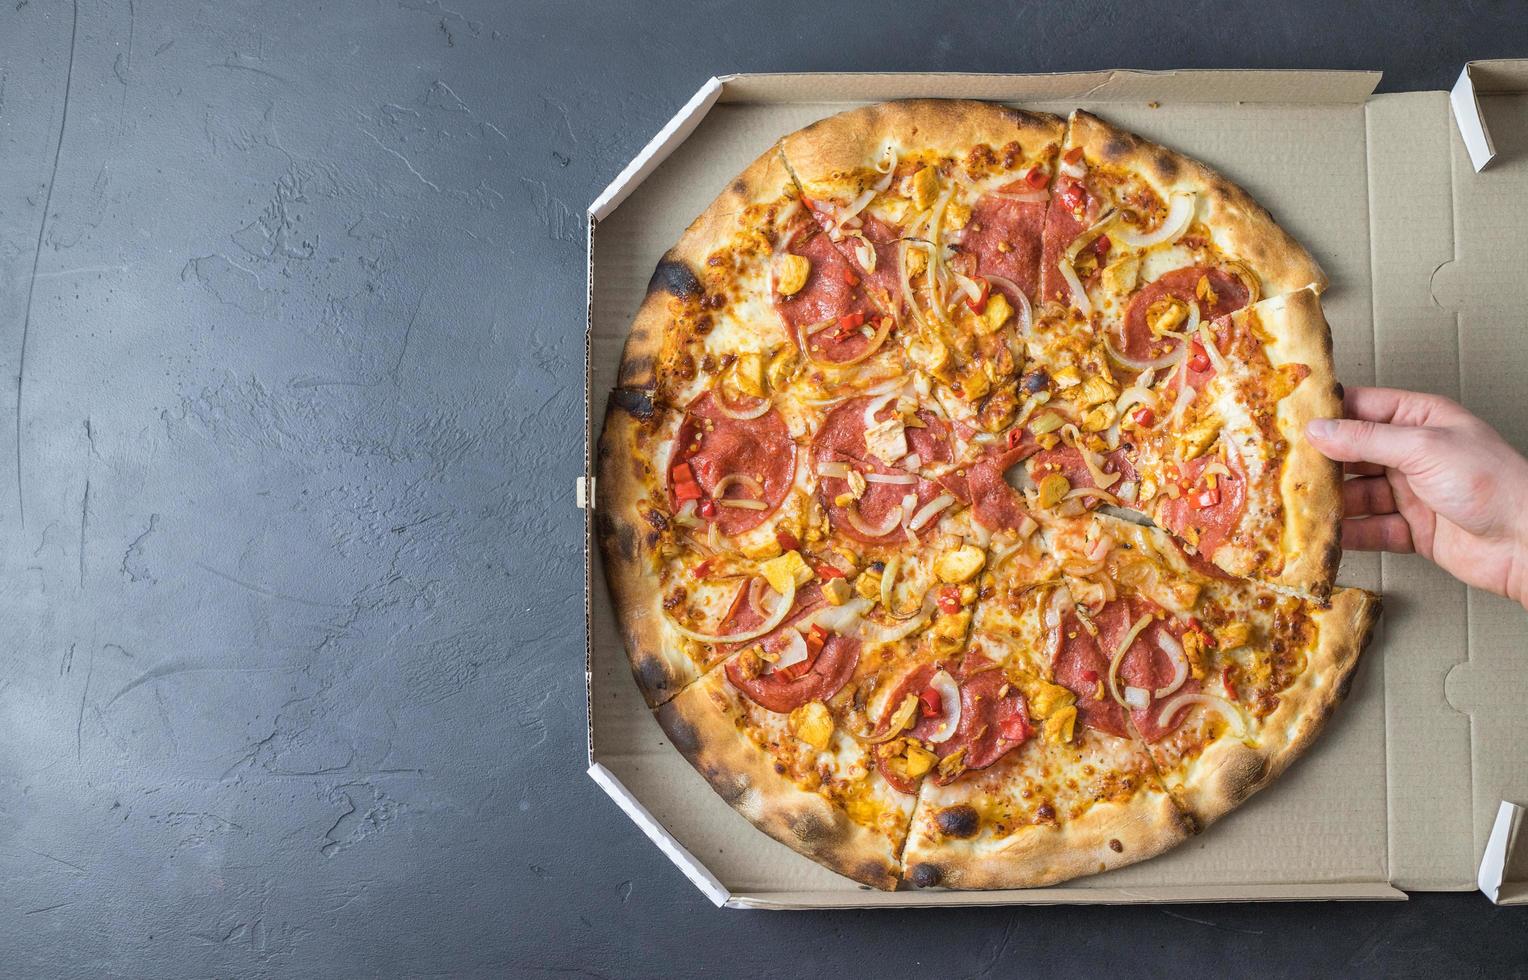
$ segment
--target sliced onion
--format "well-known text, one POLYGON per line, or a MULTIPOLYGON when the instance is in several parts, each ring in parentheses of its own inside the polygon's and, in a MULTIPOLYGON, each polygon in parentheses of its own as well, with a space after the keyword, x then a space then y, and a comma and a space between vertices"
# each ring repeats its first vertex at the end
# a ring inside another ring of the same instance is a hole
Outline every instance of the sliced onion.
POLYGON ((1130 357, 1117 350, 1108 334, 1104 334, 1104 343, 1106 352, 1110 358, 1120 365, 1135 371, 1151 371, 1169 368, 1183 361, 1187 355, 1187 344, 1177 344, 1172 351, 1157 358, 1146 360, 1130 357))
POLYGON ((881 317, 880 324, 872 338, 872 342, 859 355, 844 361, 832 361, 823 359, 813 354, 809 346, 805 347, 807 355, 812 361, 824 367, 832 369, 844 369, 857 365, 870 357, 878 351, 889 334, 894 322, 890 316, 881 317))
POLYGON ((1164 630, 1157 633, 1156 640, 1157 645, 1174 663, 1174 676, 1165 686, 1156 689, 1153 693, 1155 698, 1164 698, 1176 692, 1186 681, 1189 674, 1189 667, 1183 647, 1171 633, 1164 630))
POLYGON ((1198 326, 1198 334, 1202 345, 1212 365, 1217 372, 1223 374, 1229 373, 1229 364, 1219 349, 1215 337, 1208 324, 1201 322, 1198 326))
POLYGON ((899 244, 898 260, 899 284, 902 299, 919 325, 927 329, 927 322, 917 304, 912 290, 907 257, 908 250, 911 246, 905 237, 899 244))
POLYGON ((808 652, 805 641, 800 632, 793 628, 787 628, 781 632, 785 639, 785 647, 779 653, 776 659, 764 673, 769 673, 788 668, 807 660, 808 652))
POLYGON ((1021 335, 1029 333, 1033 320, 1032 306, 1026 294, 1014 281, 1006 277, 986 274, 985 278, 994 286, 1000 287, 1006 296, 1017 304, 1015 308, 1019 320, 1018 331, 1021 335))
POLYGON ((941 669, 935 673, 930 682, 930 686, 940 695, 942 714, 937 725, 927 738, 931 744, 939 744, 945 742, 955 734, 961 718, 961 701, 959 688, 954 679, 946 670, 941 669))
POLYGON ((1048 190, 1041 190, 1023 192, 1001 191, 994 191, 988 192, 993 196, 1001 199, 1023 203, 1042 203, 1049 200, 1050 196, 1048 190))
POLYGON ((1150 706, 1150 693, 1142 688, 1131 686, 1125 686, 1123 693, 1123 703, 1128 707, 1134 709, 1143 709, 1150 706))
POLYGON ((826 605, 815 612, 804 621, 805 626, 817 625, 828 631, 846 635, 852 633, 858 626, 862 618, 872 605, 869 600, 857 596, 841 606, 826 605))
POLYGON ((772 406, 771 400, 767 397, 760 400, 756 406, 746 409, 735 408, 729 404, 723 389, 723 375, 718 374, 712 386, 713 397, 712 402, 720 413, 735 420, 750 420, 758 418, 768 412, 772 406))
POLYGON ((887 513, 886 518, 881 525, 877 526, 868 525, 858 511, 857 505, 851 502, 849 506, 844 508, 846 517, 850 524, 858 531, 867 537, 876 538, 882 537, 890 533, 902 524, 903 508, 899 505, 894 507, 887 513))
POLYGON ((956 502, 956 498, 951 494, 945 493, 934 498, 917 511, 908 522, 908 529, 915 532, 920 530, 937 515, 956 502))
POLYGON ((1196 390, 1184 381, 1169 415, 1169 426, 1177 426, 1187 408, 1193 401, 1196 395, 1196 390))
POLYGON ((718 506, 749 510, 763 511, 768 509, 768 504, 764 501, 741 498, 717 498, 715 501, 718 506))
POLYGON ((875 417, 884 407, 899 396, 899 392, 893 391, 881 395, 872 399, 866 407, 863 416, 866 429, 873 428, 877 423, 875 417))
POLYGON ((1090 316, 1093 312, 1091 303, 1075 270, 1070 260, 1062 258, 1058 260, 1058 267, 1072 295, 1074 307, 1085 316, 1090 316))
POLYGON ((747 599, 750 607, 761 619, 767 619, 769 614, 763 604, 763 589, 769 587, 767 580, 762 576, 754 576, 748 583, 747 599))
MULTIPOLYGON (((1063 496, 1063 501, 1085 497, 1094 497, 1116 506, 1120 506, 1120 501, 1115 495, 1097 487, 1076 487, 1063 496)), ((1110 474, 1114 478, 1118 478, 1120 474, 1110 474)))
POLYGON ((921 456, 915 452, 905 456, 901 462, 903 466, 910 470, 916 471, 922 464, 921 456))
POLYGON ((1122 481, 1117 488, 1119 500, 1124 503, 1132 503, 1136 502, 1138 490, 1138 484, 1134 481, 1122 481))
POLYGON ((852 246, 856 259, 866 273, 872 273, 876 270, 877 253, 869 241, 861 234, 847 236, 854 240, 852 246))
POLYGON ((1246 723, 1241 710, 1235 705, 1223 698, 1213 695, 1192 692, 1182 694, 1163 705, 1157 716, 1158 726, 1167 727, 1179 711, 1190 704, 1199 704, 1221 715, 1235 730, 1236 737, 1244 737, 1246 732, 1246 723))
POLYGON ((1133 406, 1137 404, 1143 404, 1154 410, 1160 409, 1160 403, 1156 394, 1148 388, 1137 385, 1125 388, 1115 403, 1115 410, 1116 416, 1122 416, 1133 406))
POLYGON ((735 484, 743 487, 759 497, 764 497, 765 489, 760 481, 747 474, 730 474, 720 479, 712 490, 712 496, 718 504, 739 502, 735 501, 722 500, 723 496, 728 489, 735 484))
POLYGON ((675 521, 683 526, 698 527, 705 523, 695 516, 698 504, 696 500, 692 499, 684 502, 674 516, 675 521))
POLYGON ((1125 246, 1144 249, 1163 243, 1176 241, 1190 226, 1195 211, 1196 199, 1192 192, 1176 192, 1171 195, 1169 210, 1160 225, 1149 232, 1121 231, 1117 236, 1125 246))
POLYGON ((817 464, 817 472, 818 476, 840 479, 847 479, 851 468, 845 463, 838 461, 824 461, 817 464))
POLYGON ((802 328, 802 332, 804 336, 812 336, 827 329, 836 325, 838 321, 838 317, 835 317, 809 324, 802 328))
POLYGON ((1228 467, 1222 462, 1216 460, 1206 465, 1201 472, 1201 479, 1206 478, 1212 475, 1218 475, 1230 478, 1232 474, 1228 467))
POLYGON ((1068 263, 1074 262, 1083 249, 1087 247, 1114 224, 1118 221, 1118 212, 1110 210, 1086 229, 1074 238, 1065 252, 1065 257, 1068 263))
POLYGON ((664 614, 672 628, 688 639, 707 644, 727 644, 745 642, 765 635, 771 632, 783 622, 794 603, 796 590, 795 582, 790 581, 775 610, 765 621, 754 628, 740 633, 725 635, 709 634, 691 629, 681 624, 665 609, 664 614))
POLYGON ((915 475, 908 473, 886 474, 867 472, 864 477, 868 483, 876 483, 892 485, 915 485, 919 478, 915 475))
POLYGON ((877 164, 876 170, 885 175, 872 186, 877 193, 883 193, 889 189, 893 181, 899 160, 897 149, 893 146, 888 146, 881 162, 877 164))
POLYGON ((972 303, 979 302, 982 297, 982 288, 974 279, 956 271, 954 275, 957 284, 972 303))
POLYGON ((1097 488, 1105 490, 1121 479, 1121 473, 1104 473, 1101 467, 1101 456, 1074 442, 1074 446, 1081 456, 1097 488))
POLYGON ((1128 650, 1142 630, 1151 622, 1153 616, 1146 614, 1141 616, 1127 633, 1123 641, 1112 657, 1108 674, 1108 681, 1110 693, 1120 705, 1128 705, 1118 687, 1118 670, 1128 650))
POLYGON ((883 608, 889 611, 893 609, 893 595, 896 577, 901 565, 901 555, 895 555, 885 564, 880 577, 880 602, 883 608))
POLYGON ((918 616, 894 627, 882 627, 867 620, 862 623, 860 631, 861 635, 866 641, 874 643, 888 643, 900 641, 925 626, 931 617, 929 611, 925 608, 918 616))

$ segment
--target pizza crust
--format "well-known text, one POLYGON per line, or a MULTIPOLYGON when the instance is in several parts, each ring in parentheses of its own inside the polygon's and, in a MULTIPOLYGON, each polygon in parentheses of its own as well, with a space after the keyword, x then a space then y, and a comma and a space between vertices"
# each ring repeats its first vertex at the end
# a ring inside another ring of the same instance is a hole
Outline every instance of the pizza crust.
POLYGON ((1276 296, 1313 286, 1319 293, 1328 283, 1327 277, 1309 253, 1274 221, 1273 217, 1245 191, 1202 163, 1116 127, 1081 109, 1072 113, 1067 145, 1082 148, 1088 161, 1132 170, 1151 180, 1165 199, 1173 191, 1189 191, 1198 195, 1196 219, 1212 229, 1224 251, 1248 265, 1261 278, 1264 296, 1276 296))
POLYGON ((662 704, 700 676, 701 671, 679 645, 679 641, 665 623, 661 610, 661 585, 654 554, 660 532, 638 516, 651 488, 663 485, 652 470, 662 462, 648 457, 663 413, 638 391, 627 389, 613 393, 597 450, 594 523, 602 554, 605 576, 634 676, 649 706, 662 704))
POLYGON ((1327 458, 1308 441, 1304 428, 1311 419, 1342 416, 1342 400, 1333 367, 1331 333, 1314 288, 1292 292, 1276 303, 1262 303, 1256 308, 1260 327, 1271 339, 1264 347, 1274 369, 1286 364, 1304 364, 1310 371, 1293 392, 1278 403, 1276 425, 1287 448, 1279 484, 1284 513, 1282 551, 1285 565, 1273 582, 1324 601, 1330 594, 1341 557, 1340 526, 1343 514, 1341 465, 1327 458))
POLYGON ((1315 649, 1308 651, 1306 668, 1295 683, 1279 694, 1279 707, 1258 723, 1261 734, 1257 747, 1226 737, 1211 744, 1181 772, 1181 780, 1170 784, 1176 799, 1202 828, 1225 815, 1272 781, 1309 747, 1348 692, 1361 653, 1369 642, 1380 607, 1380 597, 1360 589, 1339 589, 1333 594, 1329 608, 1314 613, 1318 634, 1315 649))
POLYGON ((796 851, 850 879, 882 890, 893 890, 899 881, 901 840, 856 823, 824 797, 801 788, 775 770, 771 757, 748 738, 728 694, 714 689, 725 682, 721 666, 716 671, 658 708, 654 715, 672 743, 725 801, 756 827, 796 851))
POLYGON ((784 157, 801 187, 808 196, 822 185, 853 183, 852 176, 879 163, 887 146, 896 146, 901 154, 928 151, 961 160, 973 147, 987 145, 997 152, 1016 140, 1026 161, 1055 151, 1066 129, 1061 118, 986 102, 967 100, 912 99, 866 106, 823 119, 781 140, 784 157))
POLYGON ((691 224, 657 264, 623 350, 616 386, 652 392, 660 402, 671 402, 666 392, 658 390, 660 380, 685 370, 678 362, 686 356, 689 338, 678 336, 680 313, 698 312, 705 297, 704 271, 707 258, 733 241, 739 229, 739 217, 752 206, 800 198, 777 143, 750 164, 691 224))

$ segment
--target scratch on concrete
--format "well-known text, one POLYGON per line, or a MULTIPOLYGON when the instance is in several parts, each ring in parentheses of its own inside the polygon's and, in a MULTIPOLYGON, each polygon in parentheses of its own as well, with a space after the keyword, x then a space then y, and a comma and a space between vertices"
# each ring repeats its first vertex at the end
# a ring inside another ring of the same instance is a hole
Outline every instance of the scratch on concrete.
POLYGON ((86 548, 90 511, 90 482, 87 477, 82 498, 78 559, 79 571, 79 588, 83 591, 85 585, 87 572, 86 553, 86 548))
POLYGON ((401 161, 412 175, 437 193, 441 191, 440 186, 426 177, 418 171, 405 155, 385 145, 375 134, 363 129, 362 132, 366 134, 377 146, 401 161))
POLYGON ((331 603, 311 600, 269 589, 254 583, 245 581, 198 561, 196 566, 219 578, 258 594, 273 598, 294 602, 314 608, 343 609, 350 607, 341 603, 331 603))
POLYGON ((75 57, 78 20, 78 0, 74 0, 71 6, 71 29, 69 55, 66 72, 66 81, 59 130, 40 222, 25 302, 16 383, 15 439, 18 516, 21 527, 25 526, 22 432, 23 424, 23 384, 27 346, 33 303, 33 297, 51 204, 51 197, 56 181, 67 122, 75 57))
POLYGON ((159 517, 158 513, 150 513, 147 528, 132 541, 124 552, 120 568, 122 574, 132 582, 147 581, 152 584, 158 581, 142 563, 144 542, 156 530, 159 517))
POLYGON ((76 728, 77 756, 77 761, 82 761, 82 741, 83 719, 92 677, 95 655, 95 648, 92 644, 87 665, 87 673, 80 697, 76 728))

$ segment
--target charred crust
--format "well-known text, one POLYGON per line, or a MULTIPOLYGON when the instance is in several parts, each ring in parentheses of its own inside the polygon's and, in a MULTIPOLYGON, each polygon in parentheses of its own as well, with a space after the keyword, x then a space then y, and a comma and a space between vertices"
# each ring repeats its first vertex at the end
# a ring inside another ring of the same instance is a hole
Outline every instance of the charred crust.
POLYGON ((1132 151, 1132 144, 1130 140, 1122 136, 1115 135, 1109 138, 1102 147, 1101 154, 1104 159, 1110 162, 1117 162, 1127 156, 1132 151))
MULTIPOLYGON (((693 757, 700 747, 699 735, 695 727, 671 710, 665 710, 660 718, 663 727, 670 741, 680 752, 688 757, 693 757)), ((667 684, 667 678, 659 661, 653 657, 646 657, 637 667, 638 677, 645 687, 654 690, 660 690, 667 684)))
POLYGON ((749 197, 749 188, 747 183, 743 179, 739 178, 732 182, 731 187, 732 192, 740 197, 745 198, 749 197))
POLYGON ((910 869, 907 880, 914 886, 920 888, 936 887, 940 882, 942 877, 940 869, 931 863, 921 862, 910 869))
POLYGON ((653 389, 648 387, 618 387, 612 390, 608 403, 614 408, 620 409, 639 421, 650 422, 656 414, 655 393, 653 389))
POLYGON ((835 828, 815 812, 804 810, 791 816, 789 823, 790 832, 803 843, 814 844, 827 842, 835 836, 835 828))
POLYGON ((935 823, 944 836, 964 839, 974 836, 979 828, 980 819, 975 809, 967 804, 959 804, 939 811, 935 817, 935 823))
POLYGON ((699 280, 687 264, 664 257, 657 265, 649 282, 648 289, 649 294, 661 291, 680 299, 698 299, 703 296, 704 290, 699 280))
POLYGON ((1164 182, 1171 182, 1177 179, 1180 169, 1177 159, 1170 153, 1164 150, 1154 155, 1153 164, 1160 180, 1164 182))

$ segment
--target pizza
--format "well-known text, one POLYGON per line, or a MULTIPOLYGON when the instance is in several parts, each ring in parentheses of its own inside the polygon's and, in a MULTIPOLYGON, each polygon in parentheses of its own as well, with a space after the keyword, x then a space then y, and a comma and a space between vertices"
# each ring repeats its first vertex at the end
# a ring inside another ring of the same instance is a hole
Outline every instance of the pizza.
POLYGON ((738 812, 779 841, 853 880, 879 888, 1008 888, 1046 885, 1144 860, 1188 839, 1275 778, 1318 734, 1345 693, 1380 608, 1377 595, 1333 585, 1340 554, 1341 472, 1302 439, 1306 421, 1340 413, 1319 265, 1244 192, 1204 165, 1077 110, 1067 119, 982 102, 919 100, 855 108, 782 138, 736 178, 660 260, 632 326, 598 446, 594 515, 609 586, 636 682, 670 741, 738 812))

